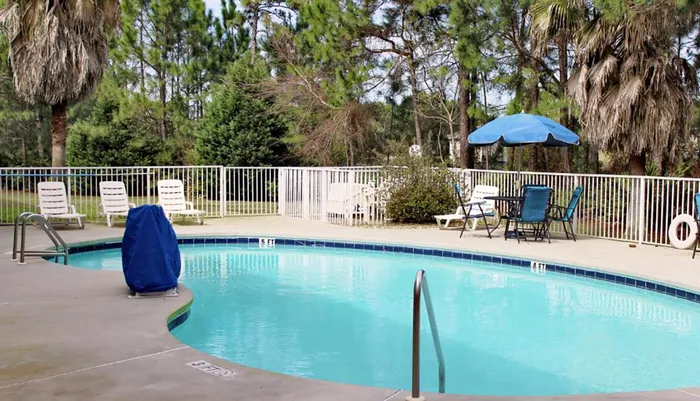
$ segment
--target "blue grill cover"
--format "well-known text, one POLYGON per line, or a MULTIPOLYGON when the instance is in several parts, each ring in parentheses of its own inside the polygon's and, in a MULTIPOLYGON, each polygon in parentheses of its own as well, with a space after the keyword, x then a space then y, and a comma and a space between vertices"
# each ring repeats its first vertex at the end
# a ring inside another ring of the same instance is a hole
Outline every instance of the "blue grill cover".
POLYGON ((129 210, 122 246, 122 263, 123 271, 127 285, 132 291, 143 293, 165 291, 177 287, 177 282, 181 269, 181 260, 176 235, 171 225, 160 206, 152 205, 146 205, 129 210))

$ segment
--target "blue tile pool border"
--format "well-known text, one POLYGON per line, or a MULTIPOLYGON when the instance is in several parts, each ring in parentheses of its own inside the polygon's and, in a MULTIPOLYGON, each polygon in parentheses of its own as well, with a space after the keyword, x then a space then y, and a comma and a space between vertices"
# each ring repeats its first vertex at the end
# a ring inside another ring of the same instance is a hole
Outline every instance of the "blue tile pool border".
POLYGON ((187 310, 180 314, 176 317, 168 322, 167 326, 169 331, 173 330, 182 324, 189 318, 191 311, 192 310, 188 308, 187 310))
POLYGON ((193 298, 191 300, 171 314, 170 315, 167 320, 167 327, 170 332, 185 322, 189 318, 191 311, 191 306, 193 302, 193 298))
MULTIPOLYGON (((572 275, 600 281, 605 281, 655 292, 694 302, 700 304, 700 295, 689 290, 642 279, 580 267, 508 256, 486 254, 450 249, 444 249, 394 244, 370 243, 338 240, 310 239, 282 237, 238 236, 185 237, 178 238, 178 245, 211 244, 259 244, 261 239, 274 238, 276 245, 286 246, 319 247, 414 254, 447 258, 480 261, 521 268, 532 269, 532 262, 542 263, 546 265, 546 271, 572 275)), ((108 240, 74 244, 69 244, 69 254, 121 248, 121 240, 108 240)), ((185 321, 190 312, 186 311, 168 323, 169 329, 172 322, 181 319, 174 324, 173 328, 185 321)))

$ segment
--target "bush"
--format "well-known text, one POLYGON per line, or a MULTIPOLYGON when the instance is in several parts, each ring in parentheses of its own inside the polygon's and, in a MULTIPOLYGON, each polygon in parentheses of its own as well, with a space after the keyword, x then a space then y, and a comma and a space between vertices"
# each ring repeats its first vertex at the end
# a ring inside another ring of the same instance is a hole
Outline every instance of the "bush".
POLYGON ((406 167, 387 167, 384 171, 385 195, 388 199, 386 207, 386 211, 389 218, 398 223, 426 223, 434 221, 434 215, 444 214, 448 212, 453 212, 457 204, 451 184, 452 178, 448 170, 444 167, 432 167, 427 159, 421 158, 408 158, 398 161, 406 167))
POLYGON ((71 126, 67 146, 68 165, 73 166, 154 166, 169 162, 170 157, 164 143, 157 137, 133 124, 129 126, 125 123, 112 124, 105 126, 81 122, 71 126))
POLYGON ((288 153, 284 139, 289 131, 285 119, 273 110, 271 101, 251 91, 251 87, 258 81, 267 76, 264 65, 243 64, 240 62, 233 65, 220 84, 216 85, 213 91, 211 101, 206 105, 204 117, 200 121, 197 136, 196 146, 201 164, 232 166, 266 166, 281 165, 288 153))

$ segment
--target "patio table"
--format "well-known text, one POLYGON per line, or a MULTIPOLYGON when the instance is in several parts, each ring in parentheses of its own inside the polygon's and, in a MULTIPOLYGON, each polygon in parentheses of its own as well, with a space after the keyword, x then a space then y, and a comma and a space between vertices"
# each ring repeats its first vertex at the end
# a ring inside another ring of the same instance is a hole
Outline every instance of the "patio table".
MULTIPOLYGON (((518 210, 518 206, 525 198, 521 196, 488 196, 483 198, 486 200, 493 200, 496 204, 496 208, 499 212, 500 217, 495 227, 490 231, 493 232, 499 227, 501 220, 511 218, 510 214, 512 210, 513 211, 518 210), (507 206, 507 212, 505 206, 507 206)), ((507 231, 504 236, 510 235, 507 231)), ((511 234, 515 236, 515 233, 511 234)))

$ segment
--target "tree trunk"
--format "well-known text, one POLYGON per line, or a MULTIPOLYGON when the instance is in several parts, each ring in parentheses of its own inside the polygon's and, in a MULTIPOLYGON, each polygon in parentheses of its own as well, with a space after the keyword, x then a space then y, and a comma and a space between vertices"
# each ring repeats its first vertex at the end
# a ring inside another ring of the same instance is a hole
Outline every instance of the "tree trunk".
POLYGON ((646 169, 646 155, 643 151, 643 153, 639 155, 634 155, 630 156, 629 165, 629 171, 631 175, 641 176, 645 175, 646 169))
MULTIPOLYGON (((474 106, 477 101, 478 79, 478 74, 476 71, 472 71, 468 74, 469 80, 468 100, 467 112, 470 107, 474 106)), ((476 157, 475 152, 476 149, 472 146, 468 146, 467 151, 467 160, 466 167, 474 170, 476 157)), ((473 114, 467 113, 467 136, 476 130, 476 120, 473 114)))
POLYGON ((166 139, 166 135, 167 123, 166 119, 167 95, 167 83, 165 75, 165 72, 161 70, 157 72, 159 88, 160 113, 159 124, 159 129, 161 138, 164 142, 166 139))
POLYGON ((444 163, 444 158, 441 144, 442 126, 442 122, 440 122, 439 125, 437 135, 437 142, 438 154, 441 162, 444 163))
POLYGON ((252 6, 251 12, 252 16, 251 25, 251 60, 254 61, 256 57, 257 45, 257 39, 259 16, 259 5, 256 4, 252 6))
POLYGON ((466 74, 461 65, 458 66, 459 111, 459 136, 460 146, 459 153, 460 167, 467 168, 468 162, 467 158, 468 154, 467 149, 468 145, 467 141, 468 137, 468 121, 467 123, 468 115, 468 94, 466 86, 466 74))
POLYGON ((594 145, 588 142, 587 157, 587 162, 588 172, 594 174, 599 173, 599 163, 598 148, 594 145))
MULTIPOLYGON (((626 224, 626 233, 629 239, 635 240, 641 240, 639 237, 638 232, 641 222, 639 218, 640 210, 639 206, 642 195, 640 191, 639 181, 635 179, 632 183, 630 190, 630 200, 627 207, 626 224)), ((637 176, 641 176, 645 175, 646 167, 646 155, 643 151, 642 154, 630 156, 629 165, 629 171, 631 175, 637 176)))
POLYGON ((164 142, 166 140, 167 120, 166 122, 167 110, 166 112, 167 104, 167 86, 168 82, 167 77, 168 57, 169 53, 168 49, 169 33, 168 24, 166 24, 164 33, 163 34, 163 44, 161 49, 159 70, 157 72, 159 88, 159 97, 162 115, 160 117, 160 127, 159 127, 161 138, 164 142))
POLYGON ((450 123, 449 125, 448 123, 449 137, 449 144, 450 150, 449 154, 453 161, 457 161, 458 157, 459 156, 455 153, 458 151, 455 146, 456 145, 455 141, 454 132, 454 127, 452 123, 450 123))
POLYGON ((37 138, 37 153, 39 161, 42 163, 44 162, 44 149, 43 140, 42 123, 41 112, 36 110, 36 117, 35 122, 37 138))
MULTIPOLYGON (((568 59, 567 48, 568 44, 566 35, 560 34, 557 43, 558 46, 559 78, 560 96, 566 99, 568 74, 568 59)), ((567 173, 571 172, 571 159, 569 156, 569 150, 566 148, 561 148, 560 151, 562 170, 567 173)), ((572 128, 570 123, 568 106, 565 104, 562 108, 560 115, 560 123, 568 128, 572 128)))
POLYGON ((143 7, 140 12, 139 31, 139 36, 140 38, 139 43, 140 49, 139 47, 140 77, 140 90, 141 94, 145 94, 146 90, 145 81, 145 66, 143 50, 144 46, 144 38, 143 40, 144 33, 143 20, 144 22, 143 13, 143 7))
POLYGON ((59 103, 52 106, 51 134, 52 140, 52 167, 64 167, 65 165, 67 129, 66 121, 67 115, 67 103, 59 103))
POLYGON ((419 109, 419 94, 416 74, 416 70, 413 58, 412 51, 408 57, 408 63, 410 75, 410 82, 412 98, 412 103, 414 118, 415 129, 416 139, 416 145, 423 147, 422 146, 422 136, 420 120, 419 109))
POLYGON ((26 138, 26 133, 25 131, 20 139, 21 141, 21 148, 22 162, 22 166, 27 166, 27 157, 26 138))

